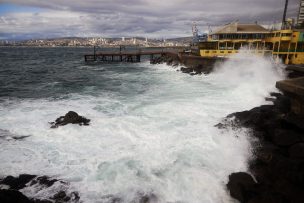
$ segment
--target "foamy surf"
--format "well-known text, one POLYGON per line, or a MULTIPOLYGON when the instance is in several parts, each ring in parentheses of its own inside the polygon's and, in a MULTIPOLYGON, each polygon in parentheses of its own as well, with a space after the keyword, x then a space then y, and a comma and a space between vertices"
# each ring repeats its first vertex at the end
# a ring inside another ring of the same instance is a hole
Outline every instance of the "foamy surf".
MULTIPOLYGON (((99 65, 82 67, 75 74, 84 74, 89 71, 91 79, 103 73, 103 80, 109 81, 101 87, 89 85, 71 94, 56 98, 10 98, 0 103, 0 129, 9 135, 32 135, 23 140, 0 139, 0 174, 4 176, 25 173, 50 176, 60 178, 70 182, 71 190, 79 191, 82 202, 112 202, 116 199, 122 202, 139 202, 141 196, 148 195, 152 202, 226 203, 233 202, 226 189, 227 176, 234 171, 247 171, 247 162, 251 155, 250 138, 244 128, 237 131, 216 129, 215 125, 228 114, 263 104, 268 92, 274 91, 275 81, 284 77, 268 59, 253 56, 246 59, 229 60, 216 68, 215 72, 207 76, 191 76, 177 72, 164 65, 152 65, 144 63, 121 69, 124 64, 113 67, 99 65), (74 110, 92 120, 91 126, 85 127, 70 125, 51 130, 48 123, 69 110, 74 110)), ((46 196, 59 189, 55 186, 50 190, 43 190, 38 195, 32 187, 22 191, 30 197, 46 196)), ((54 88, 62 83, 56 81, 50 85, 54 88)))

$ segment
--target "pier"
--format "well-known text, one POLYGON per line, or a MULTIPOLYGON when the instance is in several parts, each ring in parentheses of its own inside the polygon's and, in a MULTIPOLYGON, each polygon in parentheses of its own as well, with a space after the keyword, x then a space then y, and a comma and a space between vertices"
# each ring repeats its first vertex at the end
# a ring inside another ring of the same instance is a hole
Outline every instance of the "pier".
POLYGON ((103 62, 125 62, 134 63, 141 62, 142 55, 143 56, 150 56, 150 60, 160 56, 164 55, 170 52, 171 53, 178 53, 178 51, 176 50, 166 50, 162 49, 152 50, 143 50, 139 49, 133 50, 135 49, 128 50, 124 47, 120 47, 119 50, 110 50, 112 51, 107 50, 101 51, 97 51, 96 47, 94 47, 94 51, 93 54, 88 54, 84 55, 85 62, 96 62, 94 61, 103 62))

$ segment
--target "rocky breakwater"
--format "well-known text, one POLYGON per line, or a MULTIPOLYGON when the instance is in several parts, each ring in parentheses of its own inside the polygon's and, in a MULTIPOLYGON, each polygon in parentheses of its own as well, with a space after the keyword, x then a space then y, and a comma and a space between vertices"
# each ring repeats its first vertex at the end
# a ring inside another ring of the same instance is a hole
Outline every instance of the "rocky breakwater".
POLYGON ((158 57, 154 58, 150 60, 151 65, 152 64, 166 64, 170 66, 177 67, 175 68, 179 67, 181 68, 177 70, 184 72, 182 73, 187 73, 191 75, 204 74, 209 74, 213 69, 216 62, 223 60, 224 59, 218 58, 204 57, 186 54, 187 53, 166 53, 158 57))
POLYGON ((242 203, 304 203, 304 106, 304 77, 291 80, 277 82, 276 87, 281 90, 284 94, 272 93, 271 98, 267 98, 268 101, 272 101, 274 105, 264 105, 248 111, 240 112, 229 115, 226 123, 217 125, 223 127, 228 124, 237 127, 244 127, 252 129, 252 135, 259 139, 259 144, 255 147, 253 160, 249 164, 249 170, 250 174, 242 172, 231 174, 227 186, 231 196, 237 199, 242 203), (232 122, 230 118, 234 118, 232 122))
POLYGON ((73 203, 79 202, 79 196, 77 192, 70 192, 68 183, 62 180, 55 179, 45 176, 39 176, 26 174, 22 174, 17 177, 8 176, 0 180, 0 202, 3 203, 54 203, 75 202, 73 203), (29 198, 23 194, 32 193, 35 197, 29 198))

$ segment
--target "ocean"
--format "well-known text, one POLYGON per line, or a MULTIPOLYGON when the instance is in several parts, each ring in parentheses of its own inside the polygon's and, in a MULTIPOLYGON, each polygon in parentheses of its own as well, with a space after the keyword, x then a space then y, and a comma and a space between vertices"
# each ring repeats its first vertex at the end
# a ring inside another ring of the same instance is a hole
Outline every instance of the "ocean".
MULTIPOLYGON (((252 146, 255 142, 247 129, 220 129, 213 127, 228 115, 234 112, 247 110, 266 103, 265 98, 272 91, 276 91, 274 82, 285 78, 281 65, 274 65, 271 59, 241 55, 215 66, 214 72, 208 75, 190 76, 164 64, 151 65, 147 59, 140 63, 101 63, 85 64, 83 54, 92 52, 92 48, 29 48, 21 47, 15 48, 1 47, 0 55, 0 177, 11 175, 16 176, 23 173, 49 176, 69 182, 69 190, 79 192, 82 203, 113 202, 113 197, 119 198, 121 202, 139 202, 140 196, 146 195, 153 196, 153 202, 169 203, 218 203, 235 202, 225 187, 230 173, 247 170, 248 162, 252 157, 252 146), (74 111, 92 120, 90 126, 68 125, 53 129, 48 124, 69 111, 74 111)), ((50 188, 38 190, 29 186, 21 191, 29 197, 48 197, 61 188, 59 184, 50 188)))

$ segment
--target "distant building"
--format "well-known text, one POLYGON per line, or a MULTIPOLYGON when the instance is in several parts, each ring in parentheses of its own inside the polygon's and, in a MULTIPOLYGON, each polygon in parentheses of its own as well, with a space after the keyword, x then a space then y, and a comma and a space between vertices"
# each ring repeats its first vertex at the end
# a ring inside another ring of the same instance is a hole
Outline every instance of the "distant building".
POLYGON ((300 0, 300 4, 299 8, 298 17, 297 21, 298 25, 303 25, 304 19, 304 0, 300 0))
POLYGON ((234 22, 222 27, 208 36, 208 41, 199 43, 199 54, 203 57, 229 57, 239 52, 240 49, 245 48, 244 52, 257 55, 268 56, 272 56, 276 59, 280 59, 286 64, 304 64, 304 31, 300 29, 294 29, 290 26, 280 30, 268 30, 257 24, 241 24, 237 22, 234 22))
POLYGON ((264 39, 266 38, 266 34, 268 34, 271 32, 260 25, 256 24, 241 24, 237 22, 234 22, 223 27, 210 34, 213 40, 232 39, 243 39, 247 40, 251 39, 253 40, 264 39))

